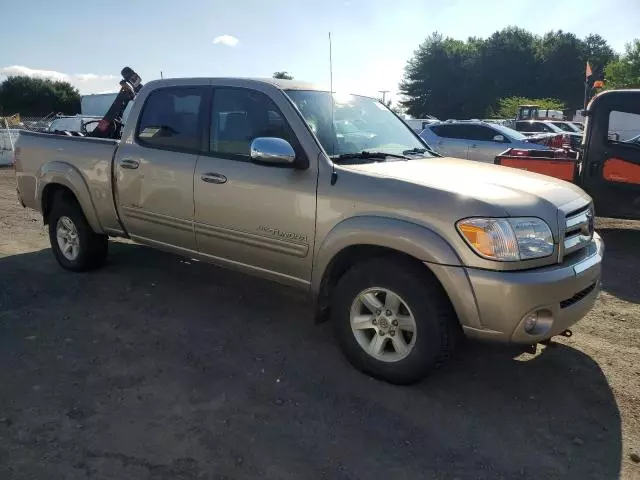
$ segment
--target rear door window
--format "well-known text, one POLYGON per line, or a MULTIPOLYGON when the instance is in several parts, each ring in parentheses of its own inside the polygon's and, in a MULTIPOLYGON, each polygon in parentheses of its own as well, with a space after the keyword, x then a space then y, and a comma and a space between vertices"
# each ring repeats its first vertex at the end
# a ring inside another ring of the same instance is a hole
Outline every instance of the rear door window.
POLYGON ((499 133, 490 128, 482 125, 468 125, 467 129, 470 140, 483 141, 493 141, 493 137, 499 133))
POLYGON ((463 139, 469 139, 469 134, 467 129, 468 125, 456 124, 450 124, 448 125, 438 125, 429 127, 437 135, 444 138, 463 139))
POLYGON ((172 87, 157 90, 151 93, 144 104, 137 129, 136 137, 139 143, 145 146, 169 150, 192 152, 201 150, 203 134, 202 130, 203 120, 202 116, 204 100, 207 88, 203 87, 172 87))

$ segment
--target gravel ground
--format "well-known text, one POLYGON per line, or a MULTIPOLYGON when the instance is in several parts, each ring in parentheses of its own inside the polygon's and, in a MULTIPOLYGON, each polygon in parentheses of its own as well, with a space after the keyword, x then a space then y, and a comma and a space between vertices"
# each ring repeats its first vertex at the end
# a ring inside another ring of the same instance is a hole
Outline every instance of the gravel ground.
POLYGON ((603 290, 594 310, 574 328, 574 336, 532 355, 470 342, 448 365, 417 386, 399 387, 375 381, 356 372, 344 361, 333 342, 329 325, 314 326, 306 298, 295 291, 125 242, 112 242, 109 264, 99 272, 70 274, 58 267, 49 251, 47 235, 37 214, 18 206, 12 170, 0 170, 0 479, 201 479, 252 478, 479 479, 556 478, 589 479, 640 478, 640 341, 640 224, 600 219, 597 226, 607 245, 603 290))

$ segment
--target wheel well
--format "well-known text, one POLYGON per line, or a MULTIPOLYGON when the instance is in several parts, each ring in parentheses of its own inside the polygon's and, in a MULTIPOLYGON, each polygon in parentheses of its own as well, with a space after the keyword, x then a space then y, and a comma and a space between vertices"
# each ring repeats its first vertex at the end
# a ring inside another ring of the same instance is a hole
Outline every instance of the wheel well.
POLYGON ((60 199, 77 202, 77 199, 72 191, 67 187, 60 184, 48 184, 43 190, 42 199, 42 213, 45 225, 48 224, 48 217, 55 200, 60 199))
POLYGON ((421 261, 410 255, 390 248, 372 245, 354 245, 341 250, 330 262, 323 275, 316 304, 316 322, 322 322, 328 320, 330 305, 331 293, 342 276, 354 265, 368 259, 380 257, 396 257, 400 261, 416 263, 416 265, 421 261))

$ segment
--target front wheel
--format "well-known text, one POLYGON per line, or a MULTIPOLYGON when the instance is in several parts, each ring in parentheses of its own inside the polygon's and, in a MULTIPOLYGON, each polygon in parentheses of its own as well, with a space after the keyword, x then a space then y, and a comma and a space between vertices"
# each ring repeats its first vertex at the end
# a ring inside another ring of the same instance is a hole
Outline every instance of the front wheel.
POLYGON ((393 383, 406 384, 417 382, 450 356, 457 333, 457 319, 448 297, 437 280, 425 267, 417 266, 412 262, 388 258, 379 258, 358 263, 341 278, 334 293, 332 308, 333 326, 338 341, 347 359, 359 370, 374 377, 393 383))
POLYGON ((103 265, 106 259, 108 250, 108 236, 97 234, 93 231, 87 221, 80 207, 76 201, 61 196, 55 199, 48 219, 50 243, 55 257, 59 264, 65 269, 78 272, 94 269, 103 265))

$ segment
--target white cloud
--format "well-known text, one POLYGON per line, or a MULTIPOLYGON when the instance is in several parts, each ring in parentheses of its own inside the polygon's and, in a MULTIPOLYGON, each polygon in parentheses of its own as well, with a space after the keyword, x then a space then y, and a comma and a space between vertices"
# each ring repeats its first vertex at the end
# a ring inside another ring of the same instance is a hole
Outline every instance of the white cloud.
POLYGON ((0 78, 11 76, 26 76, 38 78, 44 78, 59 81, 65 81, 70 83, 76 87, 82 94, 100 92, 108 90, 111 91, 117 90, 117 84, 116 82, 119 77, 112 75, 105 75, 90 73, 69 74, 52 70, 34 69, 26 66, 12 65, 14 66, 0 67, 0 78))
POLYGON ((115 80, 119 78, 114 75, 101 75, 89 73, 87 74, 76 74, 72 76, 76 78, 80 81, 103 80, 115 80))
POLYGON ((222 44, 227 46, 234 47, 239 43, 239 39, 233 36, 225 34, 225 35, 218 36, 214 38, 213 43, 216 44, 222 44))
POLYGON ((0 68, 0 75, 7 76, 25 76, 41 78, 48 78, 53 80, 68 81, 69 75, 57 71, 33 69, 23 66, 14 65, 6 67, 0 68))

